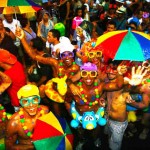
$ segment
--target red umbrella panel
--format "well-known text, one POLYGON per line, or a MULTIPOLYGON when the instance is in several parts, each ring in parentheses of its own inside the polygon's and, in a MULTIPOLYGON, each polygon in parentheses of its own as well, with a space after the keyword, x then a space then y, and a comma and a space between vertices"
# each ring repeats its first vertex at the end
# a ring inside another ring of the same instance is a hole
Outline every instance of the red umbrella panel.
POLYGON ((37 120, 36 125, 34 129, 32 140, 34 145, 36 149, 37 150, 41 150, 41 146, 42 148, 42 150, 72 150, 73 140, 73 135, 65 119, 57 116, 57 117, 51 112, 45 115, 44 115, 37 120))
POLYGON ((96 48, 102 51, 105 59, 112 58, 110 59, 117 60, 123 60, 138 61, 142 61, 146 60, 150 58, 150 36, 142 32, 127 30, 118 30, 120 31, 115 31, 109 32, 103 35, 98 38, 96 44, 96 48))

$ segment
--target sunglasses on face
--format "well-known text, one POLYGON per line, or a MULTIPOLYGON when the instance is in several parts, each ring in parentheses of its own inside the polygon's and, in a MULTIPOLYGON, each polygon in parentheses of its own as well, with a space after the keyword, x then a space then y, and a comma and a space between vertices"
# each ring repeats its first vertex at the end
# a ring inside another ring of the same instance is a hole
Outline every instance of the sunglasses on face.
POLYGON ((111 74, 116 75, 117 74, 117 70, 111 69, 113 68, 108 68, 106 71, 107 74, 111 74))
POLYGON ((61 59, 64 59, 68 57, 69 58, 73 58, 74 57, 74 53, 72 52, 64 52, 66 53, 61 53, 60 55, 61 59))
POLYGON ((88 55, 89 58, 100 57, 102 57, 102 52, 100 51, 96 51, 98 52, 89 52, 88 55))
POLYGON ((87 77, 89 75, 91 77, 96 77, 97 75, 97 71, 88 71, 82 70, 81 73, 81 77, 87 77))
POLYGON ((40 98, 40 97, 36 95, 36 96, 27 97, 23 98, 20 99, 20 102, 21 106, 25 107, 23 106, 28 106, 31 104, 29 103, 35 104, 39 104, 41 99, 40 98))

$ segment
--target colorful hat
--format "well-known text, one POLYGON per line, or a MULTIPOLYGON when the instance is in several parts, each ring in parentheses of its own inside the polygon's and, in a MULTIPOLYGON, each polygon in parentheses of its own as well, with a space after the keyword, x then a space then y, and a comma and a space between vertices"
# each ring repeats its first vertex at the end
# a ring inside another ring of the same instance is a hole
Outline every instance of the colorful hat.
POLYGON ((3 49, 0 49, 0 62, 6 63, 9 64, 15 64, 17 62, 17 58, 12 54, 8 51, 3 49))
POLYGON ((84 63, 80 68, 80 70, 94 71, 97 71, 97 66, 94 64, 90 62, 86 62, 88 63, 84 63))
POLYGON ((62 36, 62 38, 61 36, 59 40, 61 44, 61 47, 58 49, 60 49, 60 53, 62 53, 68 51, 73 52, 74 48, 75 49, 74 45, 71 44, 70 39, 64 36, 62 36))
POLYGON ((18 92, 17 93, 18 99, 21 99, 23 97, 29 97, 35 95, 41 96, 39 94, 39 90, 37 86, 30 84, 28 84, 20 88, 18 92))
POLYGON ((65 27, 63 23, 57 23, 54 25, 54 29, 55 29, 59 31, 61 36, 65 36, 65 27))

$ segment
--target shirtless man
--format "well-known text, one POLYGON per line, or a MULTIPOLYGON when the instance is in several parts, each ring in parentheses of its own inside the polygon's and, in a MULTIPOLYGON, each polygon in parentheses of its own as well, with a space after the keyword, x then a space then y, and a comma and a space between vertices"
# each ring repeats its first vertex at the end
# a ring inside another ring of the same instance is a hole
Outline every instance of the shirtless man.
POLYGON ((8 122, 6 129, 6 136, 5 141, 6 149, 9 150, 30 150, 34 149, 34 146, 31 139, 32 137, 32 135, 35 125, 37 119, 44 114, 47 114, 49 111, 47 107, 42 105, 39 105, 40 101, 40 99, 38 87, 37 87, 34 85, 29 84, 27 85, 26 85, 21 88, 20 89, 17 94, 19 101, 22 107, 19 111, 13 114, 13 115, 8 122))
MULTIPOLYGON (((44 64, 51 65, 53 72, 53 77, 60 77, 60 78, 65 76, 66 74, 68 78, 66 79, 69 79, 77 73, 79 69, 79 66, 74 62, 74 58, 73 49, 71 50, 70 48, 63 51, 60 55, 61 59, 59 60, 58 60, 54 58, 48 57, 46 58, 34 53, 31 48, 27 43, 24 37, 24 31, 19 28, 16 32, 16 36, 20 39, 23 46, 27 53, 32 59, 44 64)), ((61 115, 62 109, 62 104, 57 103, 53 102, 52 101, 53 108, 52 108, 55 114, 60 115, 61 115)), ((50 35, 51 37, 51 32, 48 32, 47 40, 49 41, 50 35)), ((65 46, 65 43, 64 44, 65 46)))
MULTIPOLYGON (((105 90, 108 91, 118 90, 118 89, 122 88, 123 82, 123 77, 120 73, 121 66, 118 67, 118 71, 117 78, 116 82, 112 83, 106 83, 102 82, 98 83, 97 80, 97 78, 98 70, 96 65, 92 63, 88 62, 89 63, 86 63, 80 68, 81 78, 79 82, 80 83, 75 83, 75 87, 80 91, 79 95, 76 95, 76 93, 73 89, 72 92, 74 95, 74 99, 76 104, 76 108, 81 116, 84 112, 90 111, 94 111, 96 113, 100 106, 103 105, 100 100, 101 95, 102 95, 105 90)), ((98 127, 94 129, 89 131, 88 137, 92 135, 92 137, 91 141, 93 140, 95 143, 98 139, 99 135, 99 126, 96 126, 98 127)), ((87 138, 87 135, 84 134, 88 131, 86 130, 81 128, 81 130, 79 127, 80 132, 78 132, 81 139, 80 140, 84 139, 82 138, 87 138)))
MULTIPOLYGON (((107 93, 107 119, 108 121, 105 129, 107 129, 104 131, 108 131, 109 139, 109 148, 112 150, 120 150, 124 132, 128 124, 127 119, 127 115, 126 108, 127 100, 129 96, 129 86, 126 85, 127 86, 124 86, 119 90, 108 92, 107 93)), ((132 77, 129 84, 131 84, 131 86, 134 82, 134 85, 139 85, 142 80, 142 79, 145 74, 145 72, 143 72, 143 68, 139 67, 134 73, 134 69, 132 69, 132 77)), ((117 66, 115 63, 111 63, 107 69, 107 74, 109 81, 109 82, 113 83, 116 82, 117 78, 117 66)), ((123 83, 125 84, 125 82, 123 83)))

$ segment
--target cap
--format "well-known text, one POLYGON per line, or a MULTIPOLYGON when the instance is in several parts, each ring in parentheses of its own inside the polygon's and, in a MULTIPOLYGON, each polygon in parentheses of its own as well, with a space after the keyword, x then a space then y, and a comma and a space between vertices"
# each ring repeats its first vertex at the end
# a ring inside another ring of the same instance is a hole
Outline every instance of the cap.
POLYGON ((121 14, 126 13, 126 9, 123 5, 117 9, 116 13, 120 13, 121 14))
POLYGON ((59 40, 61 44, 60 51, 60 53, 62 53, 66 51, 70 51, 71 52, 75 49, 74 46, 75 45, 72 45, 69 39, 69 38, 62 36, 62 38, 61 36, 59 40))
POLYGON ((15 56, 8 51, 3 49, 0 49, 0 62, 6 63, 9 64, 14 64, 18 61, 17 60, 16 56, 15 56))
POLYGON ((39 94, 39 90, 37 86, 30 84, 28 84, 20 88, 18 92, 17 93, 18 99, 21 99, 22 97, 26 97, 35 96, 33 95, 41 96, 39 94))

